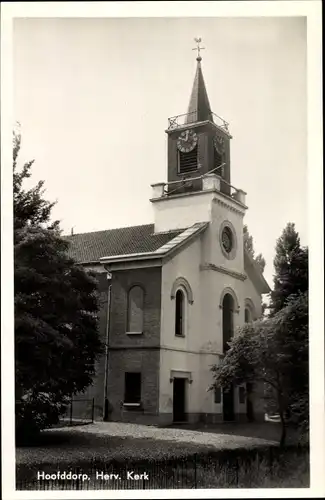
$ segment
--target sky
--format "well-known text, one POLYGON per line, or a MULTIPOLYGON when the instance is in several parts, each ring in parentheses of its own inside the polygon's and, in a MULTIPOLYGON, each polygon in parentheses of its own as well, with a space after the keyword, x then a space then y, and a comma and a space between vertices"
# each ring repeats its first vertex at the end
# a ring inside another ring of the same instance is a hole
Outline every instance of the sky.
POLYGON ((14 119, 19 122, 22 136, 21 162, 34 159, 32 183, 44 179, 47 199, 57 201, 52 217, 60 220, 64 233, 78 233, 154 222, 150 200, 152 183, 167 180, 167 134, 168 117, 186 113, 196 67, 195 36, 202 37, 202 68, 212 110, 228 122, 231 135, 231 181, 234 186, 247 192, 246 202, 249 208, 245 217, 257 253, 261 252, 266 260, 265 278, 272 286, 274 249, 276 241, 288 221, 295 223, 303 245, 307 245, 307 166, 306 23, 304 17, 208 18, 27 18, 15 19, 13 28, 14 106, 14 119))

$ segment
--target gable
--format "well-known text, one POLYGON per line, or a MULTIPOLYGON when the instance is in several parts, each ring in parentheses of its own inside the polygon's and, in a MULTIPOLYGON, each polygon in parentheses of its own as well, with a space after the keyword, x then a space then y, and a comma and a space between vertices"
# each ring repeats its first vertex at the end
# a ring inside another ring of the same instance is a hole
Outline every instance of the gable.
POLYGON ((261 294, 268 294, 271 290, 268 284, 258 266, 249 254, 245 248, 244 250, 244 268, 246 273, 257 290, 261 294))

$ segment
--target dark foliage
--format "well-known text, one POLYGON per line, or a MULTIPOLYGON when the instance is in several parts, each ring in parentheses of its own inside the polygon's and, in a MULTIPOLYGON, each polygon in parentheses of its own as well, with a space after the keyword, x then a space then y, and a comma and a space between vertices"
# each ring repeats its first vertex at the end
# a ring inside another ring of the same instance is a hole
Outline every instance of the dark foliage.
POLYGON ((261 383, 263 388, 262 396, 266 399, 268 408, 280 414, 282 425, 281 445, 285 445, 286 433, 286 417, 289 413, 294 420, 303 426, 304 432, 308 426, 308 300, 307 293, 296 296, 291 296, 286 306, 273 316, 268 318, 249 323, 240 328, 230 343, 230 347, 220 364, 213 367, 214 377, 213 387, 227 387, 231 384, 239 385, 248 382, 261 383))
POLYGON ((295 225, 289 222, 276 243, 276 255, 274 261, 275 274, 274 277, 274 288, 271 294, 270 315, 275 314, 285 306, 290 296, 308 291, 308 248, 301 247, 299 235, 295 229, 295 225))
POLYGON ((19 135, 14 134, 13 154, 14 228, 15 346, 16 378, 16 427, 19 438, 22 434, 33 433, 56 422, 63 411, 71 394, 85 390, 93 381, 95 360, 101 349, 98 331, 98 306, 97 285, 95 279, 80 266, 67 256, 68 243, 61 238, 58 221, 50 222, 52 205, 43 198, 43 182, 28 190, 24 190, 24 181, 31 176, 32 161, 26 164, 18 171, 17 162, 21 139, 19 135))

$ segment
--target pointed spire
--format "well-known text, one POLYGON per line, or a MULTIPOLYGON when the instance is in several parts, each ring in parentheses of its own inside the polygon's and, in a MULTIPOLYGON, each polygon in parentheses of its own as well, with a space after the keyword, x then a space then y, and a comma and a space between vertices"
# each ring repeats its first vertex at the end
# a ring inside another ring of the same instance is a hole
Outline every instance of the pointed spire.
POLYGON ((200 121, 210 120, 213 121, 211 111, 210 105, 202 72, 200 50, 205 49, 202 47, 200 47, 201 38, 194 38, 197 44, 197 48, 193 49, 198 51, 197 59, 197 67, 193 85, 189 104, 187 113, 189 114, 186 118, 186 123, 194 123, 200 121))

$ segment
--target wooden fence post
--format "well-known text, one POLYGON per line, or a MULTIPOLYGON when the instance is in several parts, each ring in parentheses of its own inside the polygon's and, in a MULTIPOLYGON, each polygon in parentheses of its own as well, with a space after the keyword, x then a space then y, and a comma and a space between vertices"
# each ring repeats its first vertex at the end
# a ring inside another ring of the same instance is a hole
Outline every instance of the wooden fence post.
POLYGON ((70 410, 70 425, 72 425, 73 408, 72 401, 72 397, 71 395, 70 410))

